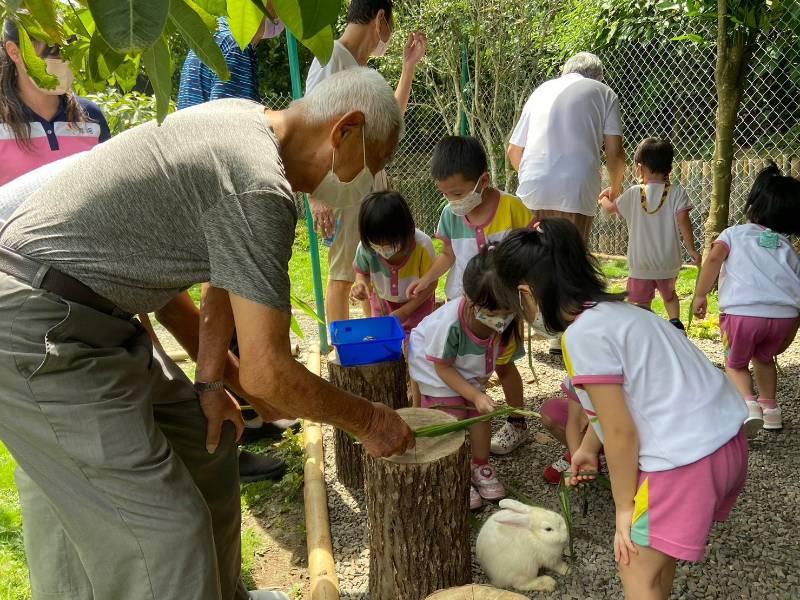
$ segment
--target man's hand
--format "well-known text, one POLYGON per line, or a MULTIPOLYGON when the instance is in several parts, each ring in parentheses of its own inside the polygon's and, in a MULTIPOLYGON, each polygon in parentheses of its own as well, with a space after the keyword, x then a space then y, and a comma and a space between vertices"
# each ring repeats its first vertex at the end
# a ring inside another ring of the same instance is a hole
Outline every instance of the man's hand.
POLYGON ((693 248, 688 250, 688 253, 694 265, 700 267, 702 260, 702 255, 693 248))
POLYGON ((315 227, 324 237, 332 237, 335 233, 335 219, 332 208, 325 202, 321 200, 309 197, 309 204, 311 209, 315 227))
POLYGON ((386 405, 379 403, 372 403, 373 411, 369 421, 367 433, 360 436, 360 442, 371 456, 378 458, 402 454, 409 449, 415 446, 415 437, 413 432, 397 413, 386 405))
POLYGON ((207 420, 207 437, 206 444, 207 450, 211 455, 215 452, 219 444, 222 428, 226 420, 231 422, 236 429, 236 441, 240 438, 244 430, 244 423, 239 406, 235 399, 223 390, 211 392, 204 392, 199 394, 200 406, 207 420))
POLYGON ((350 298, 351 302, 355 303, 361 301, 365 301, 369 299, 369 286, 365 283, 360 281, 356 281, 353 285, 350 292, 350 298))
POLYGON ((472 402, 477 410, 482 414, 486 414, 491 412, 496 409, 496 404, 491 397, 484 393, 478 393, 473 399, 472 397, 472 402))
POLYGON ((611 187, 608 187, 601 191, 601 192, 598 197, 598 204, 601 204, 604 199, 606 199, 610 200, 611 198, 612 191, 611 187))
POLYGON ((702 319, 706 318, 707 311, 707 296, 698 294, 695 299, 692 307, 693 313, 696 317, 702 319))
POLYGON ((630 554, 638 554, 638 550, 631 540, 631 536, 632 522, 634 510, 634 505, 632 501, 629 507, 621 508, 617 506, 616 513, 616 528, 614 540, 614 553, 616 562, 628 565, 630 561, 630 554))
POLYGON ((415 68, 425 55, 427 50, 427 38, 424 32, 417 31, 410 33, 404 50, 403 57, 403 61, 404 67, 411 68, 415 68))

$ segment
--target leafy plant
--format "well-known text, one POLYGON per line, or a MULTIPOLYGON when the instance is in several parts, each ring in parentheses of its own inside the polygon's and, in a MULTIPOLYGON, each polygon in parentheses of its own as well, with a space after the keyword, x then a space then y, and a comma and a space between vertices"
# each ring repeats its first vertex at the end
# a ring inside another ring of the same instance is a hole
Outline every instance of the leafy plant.
MULTIPOLYGON (((88 98, 102 107, 112 135, 116 135, 138 125, 157 118, 156 101, 154 97, 134 91, 127 93, 123 93, 116 89, 110 87, 108 90, 87 95, 88 98)), ((170 102, 170 110, 174 110, 174 103, 170 102)))

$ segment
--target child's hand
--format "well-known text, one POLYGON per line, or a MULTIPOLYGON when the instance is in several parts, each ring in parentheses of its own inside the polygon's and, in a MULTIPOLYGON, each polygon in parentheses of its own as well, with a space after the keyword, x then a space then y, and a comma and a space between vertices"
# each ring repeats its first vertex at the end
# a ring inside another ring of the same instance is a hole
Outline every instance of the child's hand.
POLYGON ((701 319, 705 319, 707 312, 707 304, 708 304, 706 295, 697 295, 694 301, 692 309, 695 316, 701 319))
POLYGON ((638 550, 631 540, 631 532, 634 509, 634 504, 632 501, 629 507, 623 508, 617 507, 616 512, 616 530, 614 540, 614 553, 616 562, 628 565, 630 561, 630 554, 638 554, 638 550))
POLYGON ((430 283, 423 277, 410 283, 407 289, 407 295, 411 297, 416 297, 422 294, 430 284, 430 283))
POLYGON ((366 301, 369 297, 369 289, 367 285, 363 282, 357 282, 353 284, 350 293, 350 300, 354 303, 360 301, 366 301))
POLYGON ((688 253, 694 265, 699 267, 701 265, 702 259, 702 255, 695 250, 691 248, 688 252, 688 253))
POLYGON ((496 405, 494 401, 491 397, 484 393, 479 393, 473 398, 472 402, 477 410, 482 414, 486 414, 496 410, 496 405))
POLYGON ((593 480, 598 470, 599 461, 597 453, 589 452, 580 447, 572 455, 570 469, 571 476, 565 479, 565 483, 570 486, 576 486, 587 481, 593 480), (591 475, 580 475, 581 472, 593 473, 591 475))
POLYGON ((610 201, 611 199, 612 189, 611 187, 607 187, 600 193, 597 200, 598 204, 602 204, 603 200, 607 199, 610 201))

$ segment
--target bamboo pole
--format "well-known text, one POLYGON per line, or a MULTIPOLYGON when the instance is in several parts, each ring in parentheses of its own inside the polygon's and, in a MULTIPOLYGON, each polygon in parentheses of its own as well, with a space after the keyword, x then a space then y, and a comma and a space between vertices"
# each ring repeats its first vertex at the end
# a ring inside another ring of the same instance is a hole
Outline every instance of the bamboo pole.
MULTIPOLYGON (((305 458, 304 471, 304 500, 308 555, 308 570, 310 578, 310 600, 339 600, 339 587, 333 557, 324 470, 323 437, 320 424, 309 421, 303 421, 303 438, 305 458)), ((315 375, 320 376, 321 364, 320 348, 316 345, 310 350, 306 367, 315 375)))

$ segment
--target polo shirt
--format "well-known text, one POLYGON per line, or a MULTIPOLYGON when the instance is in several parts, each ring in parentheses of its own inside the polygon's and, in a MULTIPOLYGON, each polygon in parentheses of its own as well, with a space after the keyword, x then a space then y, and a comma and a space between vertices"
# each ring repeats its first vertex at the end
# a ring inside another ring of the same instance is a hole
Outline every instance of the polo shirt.
POLYGON ((0 186, 33 169, 73 154, 87 150, 111 137, 108 125, 99 107, 85 98, 76 97, 85 115, 85 121, 78 123, 70 123, 68 119, 66 96, 61 96, 60 106, 56 115, 49 121, 25 107, 30 126, 30 145, 26 147, 19 144, 10 126, 0 122, 0 186))
POLYGON ((220 18, 214 38, 222 53, 230 73, 230 77, 228 81, 221 80, 211 68, 204 64, 193 50, 189 52, 184 62, 181 72, 177 106, 178 110, 210 101, 225 98, 242 98, 260 102, 259 83, 256 54, 252 44, 242 50, 235 39, 225 18, 220 18))

